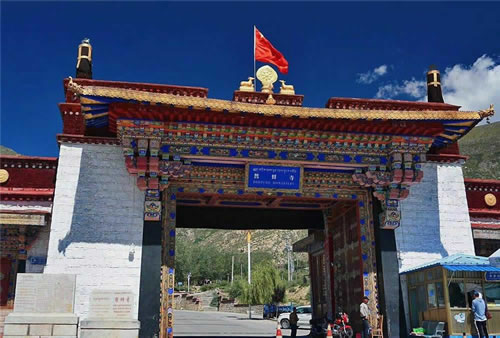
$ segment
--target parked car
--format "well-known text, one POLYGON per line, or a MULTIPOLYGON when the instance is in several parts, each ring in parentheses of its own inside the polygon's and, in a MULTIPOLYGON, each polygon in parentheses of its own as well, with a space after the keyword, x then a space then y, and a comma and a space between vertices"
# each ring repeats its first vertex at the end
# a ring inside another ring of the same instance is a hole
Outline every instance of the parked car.
POLYGON ((266 304, 264 305, 263 314, 263 318, 266 319, 274 318, 276 314, 276 306, 272 304, 266 304))
POLYGON ((293 308, 292 306, 280 306, 276 307, 276 305, 272 304, 266 304, 264 305, 263 318, 265 319, 276 318, 276 316, 278 316, 283 313, 288 313, 292 312, 293 308))
MULTIPOLYGON (((301 307, 297 307, 297 311, 298 321, 297 325, 300 327, 310 327, 310 321, 312 318, 312 310, 311 306, 299 306, 301 307)), ((287 329, 290 328, 290 323, 289 316, 290 318, 290 313, 283 313, 278 317, 278 321, 283 329, 287 329)))
POLYGON ((278 316, 283 313, 291 313, 293 310, 293 306, 278 306, 278 316))

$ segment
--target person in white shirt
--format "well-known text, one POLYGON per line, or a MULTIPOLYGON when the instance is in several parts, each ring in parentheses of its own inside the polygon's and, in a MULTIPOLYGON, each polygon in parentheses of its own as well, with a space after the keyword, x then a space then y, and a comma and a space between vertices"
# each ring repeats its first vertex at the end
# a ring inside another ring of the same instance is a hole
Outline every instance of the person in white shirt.
POLYGON ((360 314, 362 322, 363 331, 362 332, 362 338, 369 338, 370 331, 369 318, 370 314, 370 310, 368 306, 369 298, 365 296, 365 298, 364 296, 362 302, 360 305, 360 314))

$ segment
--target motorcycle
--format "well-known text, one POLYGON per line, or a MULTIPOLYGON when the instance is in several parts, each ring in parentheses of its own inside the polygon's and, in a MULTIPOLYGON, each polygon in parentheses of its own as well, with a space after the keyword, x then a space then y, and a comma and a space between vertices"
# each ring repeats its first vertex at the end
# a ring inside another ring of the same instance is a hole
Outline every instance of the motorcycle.
POLYGON ((335 320, 332 327, 332 333, 343 338, 344 337, 353 337, 354 333, 353 329, 352 328, 349 324, 349 319, 348 315, 344 312, 340 310, 340 311, 337 312, 335 320))
POLYGON ((326 337, 327 332, 328 328, 328 324, 330 324, 331 329, 333 337, 348 338, 353 337, 354 333, 353 329, 349 324, 349 319, 347 314, 341 311, 336 314, 336 317, 334 321, 326 318, 316 319, 310 321, 311 326, 310 337, 313 338, 322 338, 326 337))

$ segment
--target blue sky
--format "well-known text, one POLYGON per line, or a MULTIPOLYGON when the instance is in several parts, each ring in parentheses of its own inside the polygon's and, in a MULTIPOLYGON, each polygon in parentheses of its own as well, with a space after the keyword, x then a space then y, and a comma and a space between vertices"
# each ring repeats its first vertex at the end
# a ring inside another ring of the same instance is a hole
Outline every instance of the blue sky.
POLYGON ((485 109, 491 102, 500 107, 500 19, 500 3, 394 3, 344 3, 334 2, 304 3, 294 2, 258 3, 128 2, 54 2, 1 2, 1 144, 26 155, 57 156, 58 150, 55 135, 63 130, 57 103, 64 101, 62 79, 75 74, 77 46, 85 36, 91 39, 94 55, 94 79, 201 86, 209 88, 209 97, 231 99, 240 82, 253 74, 253 24, 259 29, 289 61, 289 74, 279 76, 295 86, 297 94, 305 94, 304 105, 323 107, 329 97, 377 97, 416 100, 425 99, 424 73, 430 64, 436 64, 444 75, 445 101, 462 105, 468 109, 485 109))

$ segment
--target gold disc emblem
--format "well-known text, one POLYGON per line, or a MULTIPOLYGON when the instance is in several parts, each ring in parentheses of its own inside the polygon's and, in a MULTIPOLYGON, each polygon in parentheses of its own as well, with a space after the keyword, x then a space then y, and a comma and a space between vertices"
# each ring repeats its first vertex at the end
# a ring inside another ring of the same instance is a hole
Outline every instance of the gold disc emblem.
POLYGON ((491 207, 495 206, 497 202, 495 195, 491 193, 489 193, 485 195, 484 198, 486 204, 491 207))
POLYGON ((4 169, 0 169, 0 183, 4 183, 9 179, 9 175, 8 171, 4 169))
POLYGON ((272 93, 273 88, 273 84, 277 81, 278 77, 278 75, 275 70, 271 67, 267 65, 265 65, 257 70, 256 75, 257 79, 262 83, 262 89, 261 91, 265 93, 272 93))

